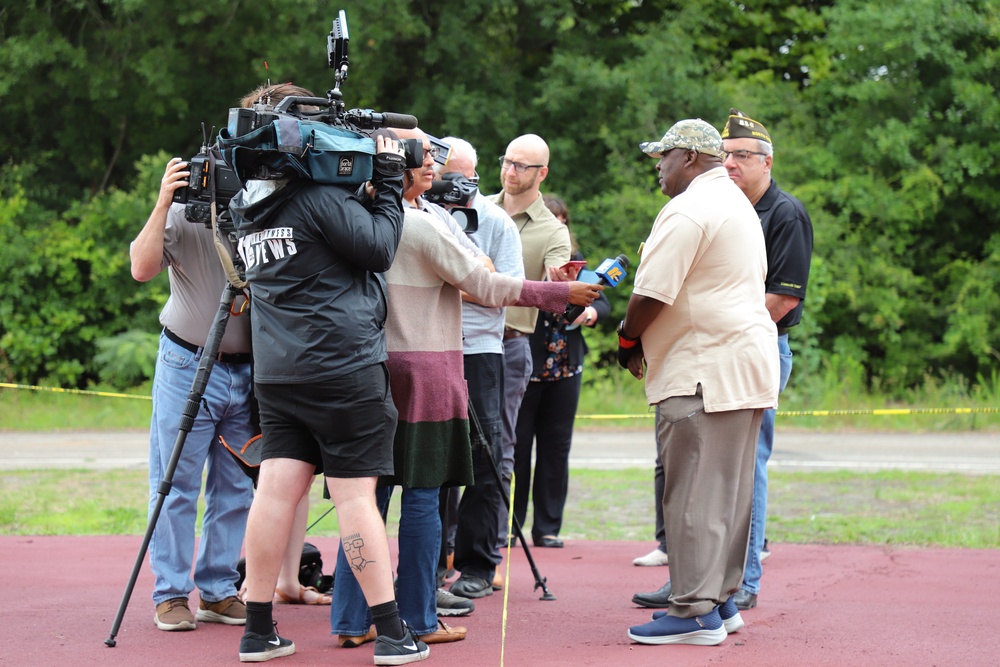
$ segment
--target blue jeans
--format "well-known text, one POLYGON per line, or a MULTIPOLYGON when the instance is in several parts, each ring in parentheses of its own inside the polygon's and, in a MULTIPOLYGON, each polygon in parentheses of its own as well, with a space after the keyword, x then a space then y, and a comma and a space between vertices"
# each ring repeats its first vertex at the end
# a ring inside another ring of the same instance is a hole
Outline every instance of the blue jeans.
MULTIPOLYGON (((396 598, 400 616, 418 636, 433 633, 438 627, 436 611, 436 578, 441 539, 441 523, 439 513, 439 487, 429 488, 402 488, 399 528, 399 556, 397 569, 396 598)), ((342 543, 338 551, 333 596, 330 613, 332 634, 360 637, 367 634, 372 622, 369 606, 344 554, 342 543)), ((376 490, 378 505, 385 518, 393 488, 387 487, 376 490)))
MULTIPOLYGON (((214 602, 236 594, 237 569, 252 495, 252 482, 218 440, 221 435, 231 446, 242 447, 251 437, 249 396, 251 383, 250 365, 216 363, 209 377, 198 412, 185 439, 181 454, 149 544, 150 565, 155 576, 153 599, 155 604, 177 597, 187 597, 196 585, 203 600, 214 602), (191 576, 195 547, 195 527, 203 472, 207 464, 205 507, 201 536, 192 580, 191 576)), ((149 479, 149 506, 151 515, 157 501, 159 484, 169 464, 177 439, 181 420, 201 356, 174 343, 161 334, 152 392, 153 407, 150 434, 149 479)))
MULTIPOLYGON (((767 464, 773 449, 775 410, 771 409, 764 412, 760 433, 757 445, 750 538, 742 588, 753 594, 759 593, 762 570, 760 555, 765 536, 768 482, 767 464)), ((779 394, 786 386, 793 366, 793 358, 788 341, 788 334, 778 336, 778 344, 780 371, 779 394)))

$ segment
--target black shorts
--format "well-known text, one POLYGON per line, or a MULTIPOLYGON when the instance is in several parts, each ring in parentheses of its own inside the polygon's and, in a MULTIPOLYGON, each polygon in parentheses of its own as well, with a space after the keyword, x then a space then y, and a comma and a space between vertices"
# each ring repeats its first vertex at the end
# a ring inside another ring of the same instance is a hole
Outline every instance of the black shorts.
POLYGON ((335 380, 298 384, 255 384, 255 393, 259 403, 262 434, 262 459, 285 458, 313 463, 325 476, 337 478, 373 477, 393 474, 393 442, 398 414, 391 397, 386 364, 376 364, 335 380))

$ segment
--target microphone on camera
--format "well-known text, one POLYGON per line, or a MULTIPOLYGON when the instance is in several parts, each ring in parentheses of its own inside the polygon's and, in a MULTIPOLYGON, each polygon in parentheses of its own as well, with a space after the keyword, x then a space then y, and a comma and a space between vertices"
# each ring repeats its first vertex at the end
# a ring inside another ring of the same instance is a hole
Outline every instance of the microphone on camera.
MULTIPOLYGON (((627 274, 625 269, 630 265, 626 254, 620 254, 615 259, 607 258, 595 269, 595 273, 599 276, 599 280, 596 284, 605 286, 616 287, 619 283, 627 274)), ((565 311, 563 315, 568 324, 572 324, 584 311, 586 307, 577 305, 570 305, 565 311)))
POLYGON ((403 129, 415 129, 418 124, 418 119, 413 115, 388 112, 381 113, 382 120, 382 124, 387 127, 403 129))

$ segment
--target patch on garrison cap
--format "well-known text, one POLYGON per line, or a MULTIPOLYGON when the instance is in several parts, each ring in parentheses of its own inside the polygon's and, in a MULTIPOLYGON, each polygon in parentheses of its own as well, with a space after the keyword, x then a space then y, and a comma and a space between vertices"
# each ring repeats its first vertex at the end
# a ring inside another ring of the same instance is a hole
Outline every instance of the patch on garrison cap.
POLYGON ((734 108, 731 108, 729 117, 725 126, 722 131, 721 136, 723 139, 752 138, 764 141, 770 144, 772 142, 768 132, 764 126, 759 122, 748 117, 741 112, 734 108))

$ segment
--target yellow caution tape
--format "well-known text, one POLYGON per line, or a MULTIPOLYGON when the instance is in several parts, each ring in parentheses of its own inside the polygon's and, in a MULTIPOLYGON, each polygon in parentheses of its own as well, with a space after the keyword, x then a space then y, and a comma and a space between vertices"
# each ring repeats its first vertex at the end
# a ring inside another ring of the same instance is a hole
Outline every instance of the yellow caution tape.
POLYGON ((151 396, 147 395, 127 394, 86 390, 70 389, 55 387, 47 387, 4 383, 0 383, 0 388, 27 389, 27 390, 46 391, 57 393, 91 395, 105 397, 151 400, 151 396))
MULTIPOLYGON (((778 410, 776 415, 782 417, 798 417, 857 416, 862 415, 891 416, 925 414, 969 414, 1000 413, 1000 407, 986 407, 960 408, 907 408, 818 410, 785 411, 778 410)), ((53 392, 58 393, 89 395, 116 398, 151 400, 151 396, 147 395, 130 394, 27 385, 0 383, 0 388, 5 388, 53 392)), ((606 420, 647 419, 655 417, 655 413, 651 411, 639 414, 612 414, 576 415, 577 420, 606 420)))
MULTIPOLYGON (((777 411, 776 415, 782 417, 874 415, 880 416, 926 414, 962 414, 985 413, 1000 413, 1000 407, 980 407, 978 408, 904 408, 882 409, 854 409, 832 410, 777 411)), ((638 414, 598 415, 577 415, 576 419, 604 420, 623 419, 644 419, 656 417, 654 412, 638 414)))

